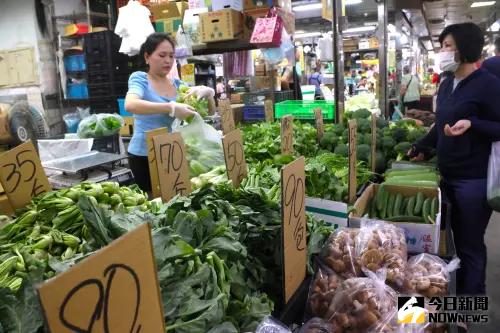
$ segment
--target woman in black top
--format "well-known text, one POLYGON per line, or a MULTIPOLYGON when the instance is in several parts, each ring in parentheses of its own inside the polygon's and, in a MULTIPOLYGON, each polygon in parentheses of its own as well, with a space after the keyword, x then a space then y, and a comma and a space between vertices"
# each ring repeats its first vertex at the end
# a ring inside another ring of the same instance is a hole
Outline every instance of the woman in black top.
POLYGON ((440 36, 441 51, 438 55, 441 70, 454 73, 441 82, 437 98, 436 122, 426 137, 415 144, 410 154, 416 160, 422 160, 429 148, 435 148, 437 152, 439 170, 443 178, 442 186, 452 205, 452 227, 458 255, 461 260, 461 267, 457 273, 457 293, 467 295, 485 295, 486 248, 484 241, 484 234, 492 213, 486 198, 487 171, 492 142, 500 140, 500 80, 483 69, 476 69, 475 62, 480 58, 484 43, 484 38, 481 29, 473 23, 463 23, 447 26, 440 36))

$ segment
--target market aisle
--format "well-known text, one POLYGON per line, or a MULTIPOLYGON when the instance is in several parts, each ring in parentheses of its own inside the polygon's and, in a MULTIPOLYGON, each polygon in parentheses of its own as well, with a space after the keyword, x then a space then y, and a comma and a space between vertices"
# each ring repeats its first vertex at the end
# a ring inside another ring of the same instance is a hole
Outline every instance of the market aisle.
POLYGON ((495 212, 490 222, 486 234, 486 242, 488 249, 487 284, 487 290, 489 298, 489 318, 490 322, 487 326, 483 326, 469 330, 470 333, 498 333, 500 325, 500 257, 499 255, 500 251, 500 214, 495 212))

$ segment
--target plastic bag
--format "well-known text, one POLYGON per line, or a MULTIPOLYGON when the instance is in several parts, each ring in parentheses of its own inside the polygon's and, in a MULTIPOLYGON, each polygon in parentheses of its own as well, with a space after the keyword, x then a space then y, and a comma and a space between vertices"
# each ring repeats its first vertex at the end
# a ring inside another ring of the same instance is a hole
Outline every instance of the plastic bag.
POLYGON ((285 326, 273 318, 271 317, 266 317, 257 327, 255 331, 255 333, 291 333, 291 331, 285 326))
POLYGON ((492 143, 491 152, 489 160, 488 168, 487 189, 487 199, 489 204, 494 211, 500 212, 500 141, 492 143))
POLYGON ((429 298, 436 296, 444 296, 448 294, 448 285, 450 281, 450 273, 458 269, 459 268, 460 260, 456 257, 448 264, 437 256, 425 253, 412 257, 408 261, 405 276, 403 291, 408 294, 419 294, 429 298))
POLYGON ((189 57, 193 55, 192 45, 192 41, 190 37, 187 33, 185 33, 182 27, 182 25, 180 25, 177 32, 176 37, 175 57, 178 58, 184 58, 189 57))
POLYGON ((342 277, 345 278, 349 278, 362 276, 360 261, 355 255, 355 240, 359 232, 359 229, 340 228, 330 235, 322 250, 321 257, 322 261, 331 269, 342 277))
POLYGON ((199 114, 196 114, 192 122, 188 125, 175 128, 174 131, 180 132, 187 148, 187 159, 189 163, 190 175, 192 177, 197 177, 198 175, 206 173, 225 163, 222 144, 222 136, 213 127, 205 123, 199 114))
POLYGON ((326 267, 321 267, 316 271, 315 277, 310 286, 308 298, 307 309, 311 316, 324 318, 328 310, 330 304, 333 299, 335 292, 344 280, 344 279, 331 270, 326 267))
POLYGON ((66 129, 67 133, 77 133, 78 127, 81 120, 80 116, 78 112, 74 112, 72 113, 64 114, 62 118, 66 126, 66 129))
POLYGON ((281 44, 279 47, 273 48, 262 49, 262 55, 266 62, 272 65, 276 65, 280 63, 289 55, 291 50, 294 50, 294 46, 288 34, 283 28, 283 32, 281 38, 281 44))
POLYGON ((100 114, 95 114, 85 118, 81 121, 78 127, 78 137, 83 138, 94 138, 113 135, 119 132, 121 128, 124 124, 124 121, 122 117, 116 114, 107 114, 104 113, 100 114))
POLYGON ((366 271, 368 278, 354 278, 345 280, 337 291, 327 314, 328 321, 336 327, 335 333, 359 332, 374 333, 385 333, 394 332, 395 328, 394 322, 396 318, 397 308, 397 295, 395 291, 385 284, 385 269, 381 269, 376 274, 370 271, 366 271))
POLYGON ((333 333, 337 332, 334 329, 333 325, 320 318, 312 318, 305 324, 301 327, 298 333, 333 333))
POLYGON ((361 222, 361 228, 356 240, 356 250, 355 255, 360 258, 360 262, 361 266, 373 272, 375 272, 383 267, 387 268, 387 283, 398 290, 402 288, 404 281, 404 276, 407 260, 407 245, 404 230, 394 225, 380 221, 363 219, 361 222))

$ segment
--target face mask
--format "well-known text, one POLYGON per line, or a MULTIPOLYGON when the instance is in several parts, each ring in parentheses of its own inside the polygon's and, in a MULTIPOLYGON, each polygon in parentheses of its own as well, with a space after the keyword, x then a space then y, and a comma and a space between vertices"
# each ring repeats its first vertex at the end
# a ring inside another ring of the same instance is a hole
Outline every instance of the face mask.
POLYGON ((459 63, 455 61, 455 52, 453 51, 443 51, 439 53, 438 54, 438 58, 439 68, 443 71, 447 71, 454 72, 458 69, 459 63))

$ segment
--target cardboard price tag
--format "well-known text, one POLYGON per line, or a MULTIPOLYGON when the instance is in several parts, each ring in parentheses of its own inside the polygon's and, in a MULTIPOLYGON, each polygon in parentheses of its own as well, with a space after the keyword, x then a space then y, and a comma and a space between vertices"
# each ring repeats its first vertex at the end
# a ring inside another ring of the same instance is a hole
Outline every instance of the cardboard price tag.
POLYGON ((153 138, 157 169, 160 186, 161 197, 164 202, 168 202, 172 198, 177 195, 186 196, 191 190, 191 185, 189 175, 189 166, 185 155, 186 151, 182 137, 180 133, 171 133, 156 136, 153 138))
POLYGON ((371 171, 375 173, 376 171, 376 152, 377 130, 376 115, 372 113, 371 118, 371 171))
POLYGON ((264 104, 265 116, 265 120, 268 122, 273 122, 274 120, 274 108, 272 100, 265 100, 264 104))
POLYGON ((356 167, 357 169, 357 157, 356 153, 357 143, 357 125, 356 120, 352 119, 353 120, 349 120, 348 126, 349 134, 349 164, 348 197, 349 203, 354 203, 356 199, 357 183, 357 177, 356 179, 357 172, 356 167))
POLYGON ((243 179, 247 176, 247 166, 244 154, 242 139, 242 135, 241 130, 237 129, 222 137, 224 138, 222 139, 224 152, 226 167, 228 179, 232 180, 234 186, 238 187, 243 179))
POLYGON ((284 155, 293 155, 294 151, 293 144, 293 117, 290 115, 286 115, 288 116, 284 116, 281 120, 281 153, 284 155))
POLYGON ((30 140, 0 155, 0 182, 8 197, 11 204, 14 209, 23 208, 30 202, 33 197, 52 190, 34 146, 30 140))
POLYGON ((168 133, 168 129, 164 127, 165 128, 160 128, 146 132, 146 140, 148 152, 148 162, 149 168, 152 193, 153 198, 157 198, 161 196, 160 185, 158 175, 157 161, 155 151, 153 139, 155 136, 163 134, 168 133))
POLYGON ((221 116, 221 122, 223 133, 224 134, 226 134, 232 131, 236 128, 235 125, 234 118, 230 102, 229 100, 223 100, 219 101, 219 112, 221 116))
POLYGON ((319 108, 318 108, 314 110, 315 116, 315 120, 317 132, 317 136, 318 142, 320 141, 324 134, 324 124, 322 110, 319 108))
POLYGON ((51 332, 65 333, 82 332, 147 332, 156 333, 165 332, 165 326, 154 258, 149 224, 145 223, 140 226, 71 268, 37 287, 47 325, 51 332))
POLYGON ((301 157, 282 168, 281 173, 282 196, 281 200, 282 208, 282 240, 284 295, 285 304, 289 301, 304 280, 306 275, 307 259, 307 252, 305 202, 305 157, 301 157))

